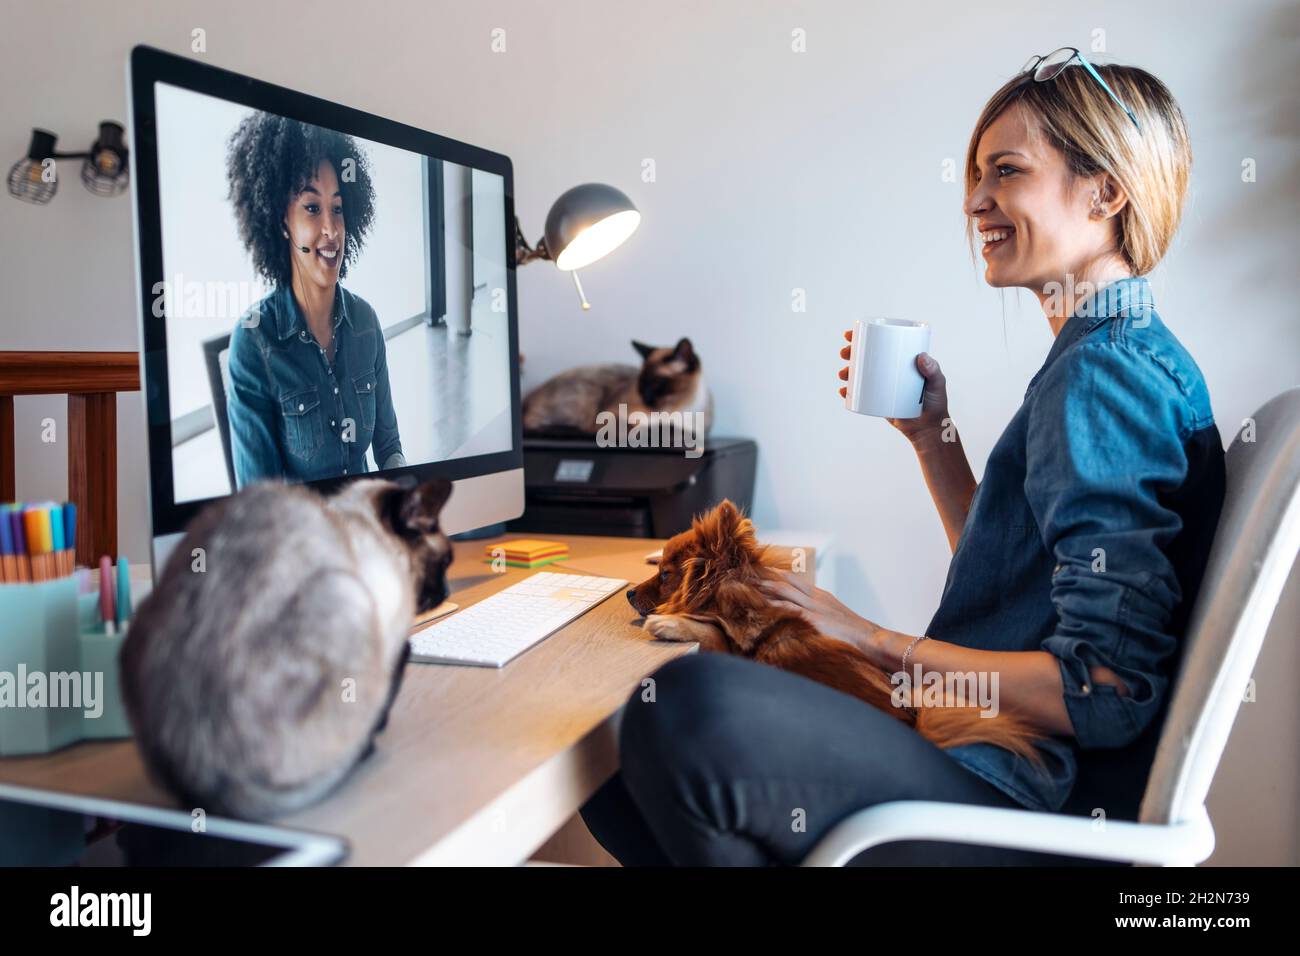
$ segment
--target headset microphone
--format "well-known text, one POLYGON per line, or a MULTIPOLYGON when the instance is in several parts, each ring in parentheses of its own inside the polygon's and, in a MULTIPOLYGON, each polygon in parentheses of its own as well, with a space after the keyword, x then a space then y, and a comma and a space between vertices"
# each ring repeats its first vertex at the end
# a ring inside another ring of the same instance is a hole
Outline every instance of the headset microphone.
MULTIPOLYGON (((282 233, 285 239, 290 239, 290 237, 287 228, 287 224, 282 224, 282 233)), ((298 249, 301 253, 306 254, 310 253, 311 249, 306 246, 299 246, 298 249)))

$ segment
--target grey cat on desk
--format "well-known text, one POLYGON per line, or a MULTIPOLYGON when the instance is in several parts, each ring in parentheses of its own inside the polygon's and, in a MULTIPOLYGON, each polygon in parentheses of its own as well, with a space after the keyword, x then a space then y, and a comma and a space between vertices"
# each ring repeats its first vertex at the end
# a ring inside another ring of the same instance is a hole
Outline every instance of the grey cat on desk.
POLYGON ((642 367, 612 363, 577 367, 558 374, 531 391, 523 400, 523 428, 526 434, 595 434, 599 431, 598 414, 606 411, 618 416, 620 404, 625 406, 625 413, 703 413, 703 433, 711 428, 713 413, 712 397, 704 382, 701 362, 689 338, 681 338, 675 347, 655 347, 633 340, 632 345, 643 358, 642 367))
POLYGON ((192 808, 249 819, 271 818, 312 803, 332 790, 370 749, 392 706, 409 651, 407 636, 415 615, 438 606, 448 594, 445 573, 453 552, 437 521, 452 486, 440 478, 407 490, 388 480, 354 481, 329 498, 299 487, 259 481, 200 512, 164 567, 154 589, 137 610, 119 657, 123 697, 143 761, 153 778, 192 808))

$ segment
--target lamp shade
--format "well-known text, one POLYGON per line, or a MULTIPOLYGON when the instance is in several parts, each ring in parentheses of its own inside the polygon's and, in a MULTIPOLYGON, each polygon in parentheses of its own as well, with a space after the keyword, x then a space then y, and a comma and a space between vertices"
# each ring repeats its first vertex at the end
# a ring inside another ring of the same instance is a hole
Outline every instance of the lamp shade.
POLYGON ((569 271, 581 268, 599 259, 623 243, 639 226, 641 215, 628 196, 614 187, 598 183, 587 183, 570 188, 558 198, 550 209, 545 224, 544 238, 547 250, 559 269, 569 271))
POLYGON ((55 157, 56 135, 45 130, 33 129, 27 155, 10 168, 7 179, 8 192, 15 198, 38 205, 48 203, 56 194, 58 182, 51 170, 48 174, 43 161, 55 157))
POLYGON ((128 152, 125 142, 123 125, 110 121, 105 121, 100 124, 98 137, 88 154, 82 167, 81 178, 86 188, 94 194, 107 197, 117 195, 125 191, 128 185, 128 152))

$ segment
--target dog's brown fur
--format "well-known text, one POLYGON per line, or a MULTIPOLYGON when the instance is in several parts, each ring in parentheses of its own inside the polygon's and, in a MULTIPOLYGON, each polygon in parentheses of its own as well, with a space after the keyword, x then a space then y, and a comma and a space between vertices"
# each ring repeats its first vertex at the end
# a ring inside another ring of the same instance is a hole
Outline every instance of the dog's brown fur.
POLYGON ((1001 746, 1038 764, 1042 759, 1033 742, 1042 736, 1021 718, 1004 710, 995 717, 983 717, 975 706, 953 706, 906 708, 893 705, 890 677, 855 646, 822 634, 795 610, 773 606, 758 582, 777 577, 766 549, 756 542, 752 523, 727 499, 711 512, 696 518, 691 529, 667 541, 657 574, 627 593, 630 604, 646 618, 644 628, 662 640, 699 642, 702 650, 735 654, 796 673, 860 699, 910 726, 942 749, 984 741, 1001 746))

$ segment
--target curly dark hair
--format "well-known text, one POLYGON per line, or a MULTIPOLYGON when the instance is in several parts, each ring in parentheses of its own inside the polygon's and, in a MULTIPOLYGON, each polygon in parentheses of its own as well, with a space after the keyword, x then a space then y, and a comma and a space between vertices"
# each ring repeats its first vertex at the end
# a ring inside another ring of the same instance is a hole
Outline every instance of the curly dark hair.
POLYGON ((251 255, 255 270, 274 285, 288 284, 292 273, 289 247, 283 236, 283 223, 289 201, 301 193, 324 160, 331 163, 339 180, 346 225, 345 243, 339 270, 340 279, 358 255, 373 221, 375 196, 368 158, 349 135, 263 112, 257 112, 244 119, 229 140, 227 155, 228 197, 234 205, 241 239, 251 255), (354 161, 355 176, 344 182, 344 160, 354 161))

